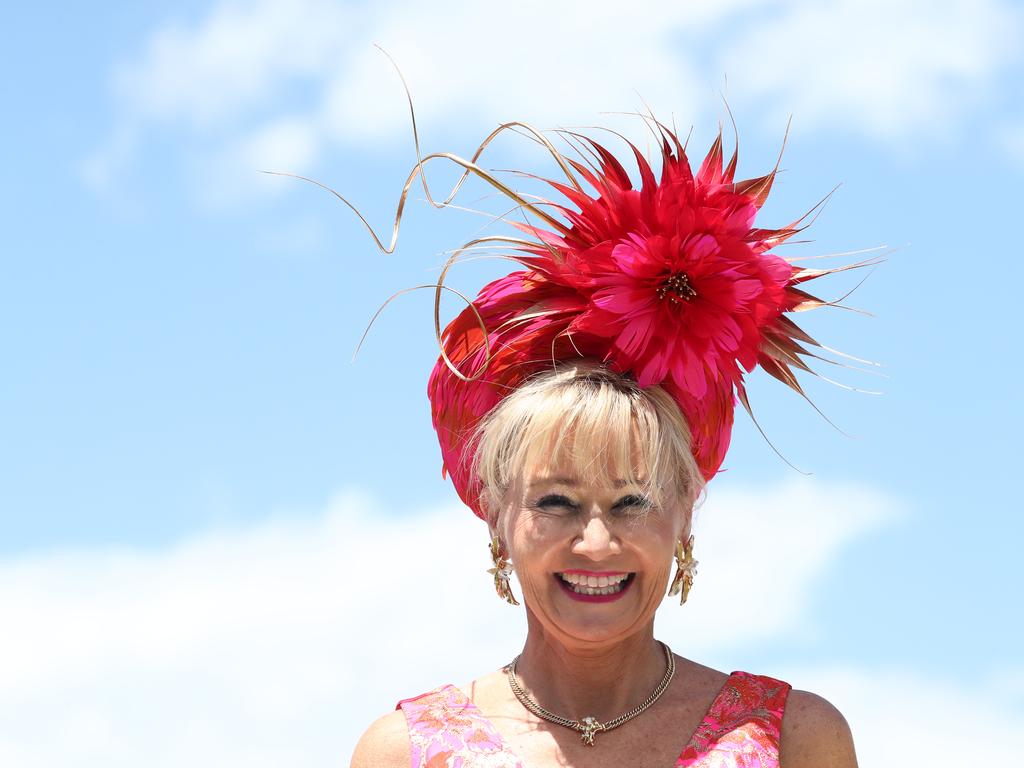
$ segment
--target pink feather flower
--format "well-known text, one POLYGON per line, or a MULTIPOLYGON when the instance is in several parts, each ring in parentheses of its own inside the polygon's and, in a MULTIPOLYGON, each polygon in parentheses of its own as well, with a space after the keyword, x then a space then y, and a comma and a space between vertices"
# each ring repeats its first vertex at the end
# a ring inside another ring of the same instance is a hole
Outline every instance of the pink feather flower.
POLYGON ((799 231, 802 218, 780 229, 757 228, 754 221, 770 190, 776 171, 750 180, 735 182, 736 153, 724 167, 720 134, 695 175, 675 134, 662 126, 662 175, 658 181, 643 154, 630 142, 642 183, 637 190, 620 162, 600 144, 582 135, 600 162, 600 170, 563 158, 595 191, 546 179, 571 205, 542 201, 565 216, 565 225, 547 216, 558 232, 509 221, 538 242, 516 242, 517 258, 526 268, 486 285, 475 301, 447 326, 442 338, 444 353, 431 374, 428 390, 445 465, 462 499, 481 516, 467 454, 473 427, 513 388, 554 361, 592 355, 646 387, 660 384, 673 396, 691 427, 692 451, 706 480, 718 472, 729 444, 737 396, 748 409, 742 376, 758 365, 803 395, 790 367, 811 371, 800 356, 811 354, 804 345, 817 345, 784 314, 825 304, 796 287, 807 280, 859 264, 824 270, 800 270, 769 250, 799 231), (486 340, 476 311, 487 328, 486 340))

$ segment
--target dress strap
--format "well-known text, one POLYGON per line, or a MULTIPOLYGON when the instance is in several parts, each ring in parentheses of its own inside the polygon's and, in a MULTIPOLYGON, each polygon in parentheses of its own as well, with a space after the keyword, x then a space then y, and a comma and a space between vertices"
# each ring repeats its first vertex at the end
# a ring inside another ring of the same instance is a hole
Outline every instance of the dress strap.
POLYGON ((503 740, 492 724, 457 686, 446 684, 418 696, 400 700, 395 708, 402 709, 406 717, 409 732, 411 753, 411 768, 428 768, 460 765, 493 768, 523 768, 518 759, 506 749, 503 740))
POLYGON ((787 697, 792 685, 774 678, 734 670, 676 763, 676 768, 708 768, 721 765, 749 766, 759 768, 778 768, 781 724, 787 697))

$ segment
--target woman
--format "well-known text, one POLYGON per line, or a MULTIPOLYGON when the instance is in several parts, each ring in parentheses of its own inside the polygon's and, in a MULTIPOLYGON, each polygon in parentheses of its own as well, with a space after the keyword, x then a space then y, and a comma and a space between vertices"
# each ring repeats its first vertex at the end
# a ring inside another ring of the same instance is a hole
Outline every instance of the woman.
POLYGON ((815 343, 786 314, 825 304, 802 290, 806 281, 835 270, 801 269, 769 251, 800 230, 800 221, 775 230, 753 226, 776 174, 735 182, 736 154, 724 167, 720 135, 695 174, 673 131, 650 119, 662 149, 660 181, 632 143, 643 185, 635 190, 625 169, 605 147, 584 136, 563 131, 590 153, 597 164, 563 157, 540 132, 521 125, 556 159, 567 181, 550 183, 575 207, 527 200, 478 166, 472 161, 442 154, 420 159, 405 189, 428 160, 444 156, 487 181, 549 227, 511 222, 530 237, 492 237, 475 240, 508 244, 525 268, 493 282, 447 327, 428 389, 445 468, 464 502, 488 524, 497 595, 519 606, 507 577, 516 569, 529 626, 522 652, 511 664, 457 687, 449 684, 404 700, 365 731, 354 753, 352 768, 439 766, 566 766, 850 768, 856 764, 850 731, 841 714, 826 700, 765 675, 715 670, 673 653, 653 632, 654 614, 666 590, 685 602, 694 574, 692 508, 706 481, 716 474, 727 450, 736 398, 748 408, 742 375, 758 365, 803 395, 791 368, 809 371, 803 359, 815 343))

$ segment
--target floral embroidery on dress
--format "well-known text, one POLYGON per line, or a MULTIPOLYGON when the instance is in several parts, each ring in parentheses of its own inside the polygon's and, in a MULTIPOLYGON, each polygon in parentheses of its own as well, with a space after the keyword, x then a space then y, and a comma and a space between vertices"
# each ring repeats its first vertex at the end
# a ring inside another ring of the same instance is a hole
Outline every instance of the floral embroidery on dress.
POLYGON ((728 680, 675 764, 676 768, 778 768, 781 722, 788 693, 791 688, 789 684, 767 676, 735 671, 728 680))
POLYGON ((456 686, 444 685, 419 696, 401 700, 396 707, 404 710, 409 730, 411 753, 411 768, 523 768, 519 760, 507 750, 500 735, 489 721, 456 686))
MULTIPOLYGON (((675 768, 779 768, 779 746, 781 722, 790 685, 771 677, 736 671, 731 673, 698 727, 674 764, 675 768)), ((524 768, 521 762, 506 746, 496 728, 461 690, 449 683, 419 696, 399 701, 395 708, 403 710, 408 724, 411 752, 411 768, 524 768)))

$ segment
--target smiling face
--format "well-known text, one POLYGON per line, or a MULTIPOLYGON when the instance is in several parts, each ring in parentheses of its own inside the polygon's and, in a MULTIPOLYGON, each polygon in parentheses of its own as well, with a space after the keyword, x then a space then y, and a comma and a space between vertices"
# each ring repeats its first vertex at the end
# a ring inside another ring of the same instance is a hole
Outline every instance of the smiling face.
POLYGON ((677 539, 686 535, 689 527, 689 508, 668 498, 660 504, 650 497, 642 482, 612 476, 585 478, 566 461, 551 465, 545 462, 532 463, 524 473, 513 502, 507 506, 501 522, 527 609, 548 633, 567 643, 614 641, 634 634, 652 622, 658 606, 666 593, 677 539))
POLYGON ((688 535, 692 508, 704 482, 690 449, 690 431, 675 401, 658 386, 642 389, 633 381, 609 370, 596 361, 563 363, 512 391, 480 424, 473 461, 480 488, 480 503, 492 532, 503 542, 520 583, 529 617, 566 641, 601 642, 633 634, 650 622, 666 591, 677 540, 688 535))

